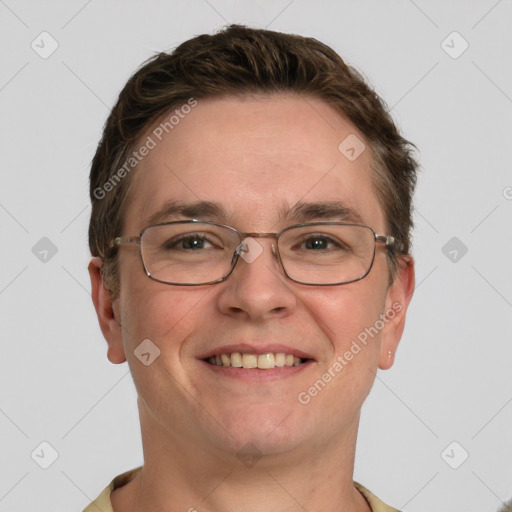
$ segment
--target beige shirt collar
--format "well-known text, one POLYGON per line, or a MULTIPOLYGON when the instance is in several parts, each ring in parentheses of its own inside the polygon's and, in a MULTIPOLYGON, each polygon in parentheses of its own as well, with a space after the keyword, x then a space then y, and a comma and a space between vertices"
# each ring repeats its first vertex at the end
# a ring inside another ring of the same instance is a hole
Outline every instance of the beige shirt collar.
MULTIPOLYGON (((102 492, 95 501, 94 501, 82 512, 113 512, 113 510, 110 499, 111 492, 115 489, 123 486, 131 480, 141 471, 142 466, 116 476, 111 482, 102 492)), ((354 486, 360 491, 370 505, 372 512, 399 512, 398 510, 387 505, 380 500, 368 490, 360 484, 354 481, 354 486)))

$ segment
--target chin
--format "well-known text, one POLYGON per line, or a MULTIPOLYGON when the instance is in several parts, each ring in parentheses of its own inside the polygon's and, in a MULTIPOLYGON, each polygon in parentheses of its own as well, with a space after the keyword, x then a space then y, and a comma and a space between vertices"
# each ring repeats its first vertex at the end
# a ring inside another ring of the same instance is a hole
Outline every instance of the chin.
POLYGON ((217 415, 217 419, 226 428, 224 433, 226 438, 223 442, 236 452, 252 444, 263 454, 277 454, 289 451, 303 443, 307 437, 308 425, 307 419, 299 417, 299 413, 303 412, 304 408, 298 411, 280 404, 272 406, 264 405, 238 408, 234 411, 227 411, 221 415, 217 415))

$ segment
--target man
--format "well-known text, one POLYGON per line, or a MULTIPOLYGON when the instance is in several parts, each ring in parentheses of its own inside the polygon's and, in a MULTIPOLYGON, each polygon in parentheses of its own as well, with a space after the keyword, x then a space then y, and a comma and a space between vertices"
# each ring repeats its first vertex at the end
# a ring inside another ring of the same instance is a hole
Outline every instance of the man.
POLYGON ((137 388, 145 465, 117 477, 86 511, 303 511, 394 511, 352 478, 360 410, 378 370, 392 367, 414 286, 414 262, 410 255, 411 203, 417 168, 407 141, 401 137, 379 98, 332 49, 313 39, 232 25, 216 35, 201 35, 182 44, 172 54, 161 54, 150 60, 128 81, 108 119, 91 170, 90 274, 93 300, 112 364, 127 361, 137 388))

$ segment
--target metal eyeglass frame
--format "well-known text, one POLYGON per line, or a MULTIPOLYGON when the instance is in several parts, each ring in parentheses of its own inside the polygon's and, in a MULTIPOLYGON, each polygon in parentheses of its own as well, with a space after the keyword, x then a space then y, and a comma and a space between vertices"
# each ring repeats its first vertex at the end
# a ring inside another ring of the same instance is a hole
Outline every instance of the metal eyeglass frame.
POLYGON ((275 238, 276 244, 272 249, 286 277, 297 283, 309 286, 335 286, 352 283, 360 280, 366 277, 372 269, 375 258, 377 243, 383 243, 387 249, 393 250, 397 250, 398 241, 395 236, 385 235, 378 235, 371 227, 359 224, 336 222, 324 222, 302 223, 292 225, 285 228, 277 233, 265 233, 241 232, 231 226, 211 221, 205 221, 197 219, 189 219, 155 224, 144 228, 138 236, 123 236, 114 238, 109 244, 109 248, 114 248, 124 244, 134 244, 139 246, 139 255, 143 266, 143 270, 149 278, 160 283, 178 286, 199 286, 219 283, 225 281, 232 273, 239 259, 240 254, 244 252, 244 240, 249 237, 254 238, 275 238), (193 224, 195 223, 208 224, 226 228, 237 234, 239 238, 239 243, 233 255, 231 263, 231 268, 226 275, 216 280, 202 283, 178 283, 161 280, 153 276, 146 267, 142 253, 141 243, 144 232, 149 229, 160 226, 179 224, 193 224), (374 239, 374 248, 368 270, 362 275, 352 280, 334 283, 322 283, 318 284, 299 281, 289 276, 284 265, 283 265, 279 251, 278 242, 280 236, 285 232, 291 229, 308 226, 317 226, 320 225, 356 226, 368 229, 373 233, 374 239))

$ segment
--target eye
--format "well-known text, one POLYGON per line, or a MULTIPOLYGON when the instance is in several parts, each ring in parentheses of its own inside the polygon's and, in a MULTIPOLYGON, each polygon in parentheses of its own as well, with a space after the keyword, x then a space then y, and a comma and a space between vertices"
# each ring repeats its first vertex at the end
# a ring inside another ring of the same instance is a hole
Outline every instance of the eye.
POLYGON ((335 250, 350 250, 349 246, 342 241, 338 238, 329 235, 323 234, 314 234, 305 237, 298 248, 303 249, 316 251, 335 250))
POLYGON ((304 245, 306 249, 312 249, 316 250, 329 248, 328 247, 330 241, 324 237, 317 236, 315 237, 309 237, 309 238, 305 240, 304 245))
POLYGON ((194 233, 183 235, 169 239, 163 245, 163 249, 168 250, 190 250, 195 251, 214 248, 222 244, 218 238, 216 241, 219 245, 215 245, 215 240, 209 240, 204 234, 194 233))

